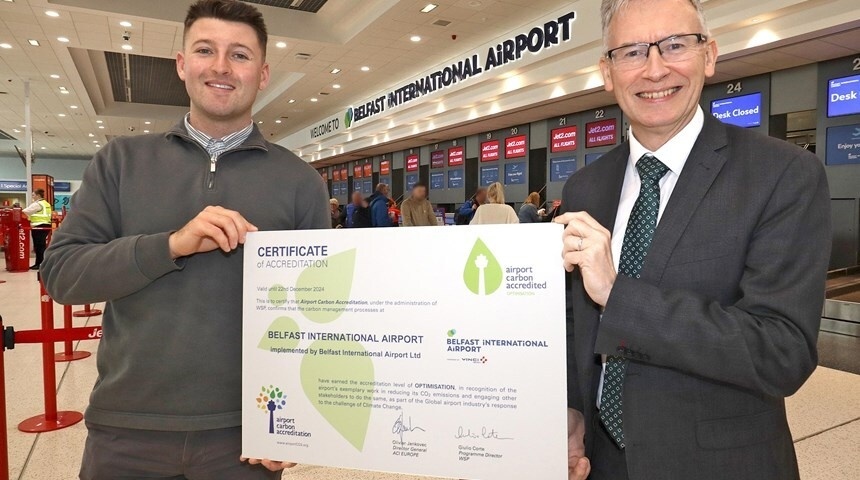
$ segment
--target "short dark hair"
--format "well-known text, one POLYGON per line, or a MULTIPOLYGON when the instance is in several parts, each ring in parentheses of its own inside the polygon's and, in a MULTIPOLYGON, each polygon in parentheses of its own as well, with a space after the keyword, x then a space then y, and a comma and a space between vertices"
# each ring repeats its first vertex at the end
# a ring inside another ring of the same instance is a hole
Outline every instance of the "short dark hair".
POLYGON ((427 189, 427 185, 426 183, 422 181, 419 181, 412 185, 412 187, 413 189, 417 187, 422 187, 426 189, 427 189))
POLYGON ((243 23, 254 29, 262 49, 263 57, 265 58, 268 37, 267 30, 262 14, 253 6, 237 0, 199 0, 189 7, 184 24, 183 43, 187 32, 196 21, 203 18, 212 18, 225 21, 243 23))
POLYGON ((43 189, 37 189, 32 192, 42 198, 46 197, 45 196, 45 190, 43 189))

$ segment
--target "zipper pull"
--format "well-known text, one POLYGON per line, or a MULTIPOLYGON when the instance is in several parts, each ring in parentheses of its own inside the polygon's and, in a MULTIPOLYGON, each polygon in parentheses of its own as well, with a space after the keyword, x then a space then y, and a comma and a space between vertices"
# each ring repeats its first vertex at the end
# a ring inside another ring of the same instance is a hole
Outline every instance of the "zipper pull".
POLYGON ((216 172, 217 158, 216 156, 212 155, 210 158, 210 170, 211 174, 216 172))

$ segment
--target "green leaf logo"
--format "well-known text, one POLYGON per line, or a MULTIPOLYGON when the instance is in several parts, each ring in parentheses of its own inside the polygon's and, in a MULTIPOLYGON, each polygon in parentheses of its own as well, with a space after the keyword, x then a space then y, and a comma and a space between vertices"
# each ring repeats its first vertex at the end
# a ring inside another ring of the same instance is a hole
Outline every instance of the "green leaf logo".
POLYGON ((304 393, 312 404, 337 432, 359 451, 363 450, 371 413, 374 375, 374 369, 371 357, 324 354, 322 352, 341 351, 366 351, 359 342, 316 341, 309 347, 319 352, 315 355, 307 354, 303 356, 300 373, 304 393), (348 398, 344 399, 332 394, 340 391, 340 386, 349 388, 348 398))
POLYGON ((264 334, 258 345, 259 349, 270 351, 274 348, 283 348, 292 349, 297 347, 299 342, 298 336, 294 336, 290 339, 288 333, 298 333, 300 330, 298 325, 291 317, 277 317, 270 325, 264 334))
POLYGON ((356 248, 327 257, 327 267, 307 267, 298 277, 296 283, 296 298, 298 308, 307 319, 317 323, 329 323, 340 317, 346 307, 350 296, 355 267, 356 248), (322 303, 323 299, 327 302, 333 301, 336 303, 322 303), (324 285, 324 290, 319 289, 324 285))
POLYGON ((503 277, 502 267, 484 242, 478 238, 466 262, 463 277, 466 287, 473 293, 477 295, 491 295, 501 286, 503 277))

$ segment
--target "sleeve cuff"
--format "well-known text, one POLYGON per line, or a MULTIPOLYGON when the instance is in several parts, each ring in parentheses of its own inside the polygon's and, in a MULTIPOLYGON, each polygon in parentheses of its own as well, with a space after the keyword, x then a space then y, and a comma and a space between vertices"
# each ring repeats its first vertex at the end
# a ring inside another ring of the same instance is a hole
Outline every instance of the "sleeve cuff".
POLYGON ((165 232, 151 235, 143 235, 138 238, 135 247, 135 257, 138 267, 142 274, 151 280, 159 278, 172 271, 181 270, 184 266, 184 262, 180 259, 175 261, 171 258, 169 246, 169 237, 174 232, 165 232))

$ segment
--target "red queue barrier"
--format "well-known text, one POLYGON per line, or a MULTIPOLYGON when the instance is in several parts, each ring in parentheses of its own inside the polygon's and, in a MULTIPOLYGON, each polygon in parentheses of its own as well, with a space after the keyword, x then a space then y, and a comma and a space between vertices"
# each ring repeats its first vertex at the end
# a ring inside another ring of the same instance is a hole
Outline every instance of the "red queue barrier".
POLYGON ((85 304, 83 309, 78 311, 73 312, 73 317, 89 317, 103 314, 101 310, 91 308, 91 304, 85 304))
POLYGON ((36 433, 52 431, 68 427, 81 421, 84 416, 78 411, 58 411, 57 406, 55 359, 54 343, 62 341, 69 350, 73 341, 80 340, 100 339, 102 335, 102 326, 82 327, 71 327, 71 315, 65 315, 66 311, 71 313, 71 307, 64 307, 64 316, 69 320, 64 322, 64 328, 55 330, 53 315, 53 302, 40 280, 41 329, 33 330, 15 331, 13 327, 5 327, 0 316, 0 339, 2 339, 2 350, 0 350, 0 480, 9 480, 9 469, 6 407, 5 351, 14 349, 17 344, 38 343, 42 345, 45 413, 24 420, 17 426, 21 432, 36 433))

